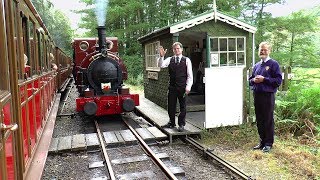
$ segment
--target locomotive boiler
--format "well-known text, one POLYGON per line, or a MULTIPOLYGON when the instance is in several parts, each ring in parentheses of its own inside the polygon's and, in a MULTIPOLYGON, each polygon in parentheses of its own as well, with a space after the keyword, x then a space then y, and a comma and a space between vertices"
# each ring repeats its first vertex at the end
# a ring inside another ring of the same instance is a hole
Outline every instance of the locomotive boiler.
POLYGON ((75 65, 73 74, 75 78, 75 82, 80 96, 76 100, 76 110, 79 112, 83 112, 88 115, 101 116, 133 111, 135 107, 139 105, 139 94, 130 94, 130 90, 122 82, 128 78, 127 70, 123 60, 118 56, 118 41, 116 37, 106 37, 106 32, 105 27, 100 26, 97 28, 98 32, 98 38, 76 38, 73 43, 74 57, 74 65, 75 65))

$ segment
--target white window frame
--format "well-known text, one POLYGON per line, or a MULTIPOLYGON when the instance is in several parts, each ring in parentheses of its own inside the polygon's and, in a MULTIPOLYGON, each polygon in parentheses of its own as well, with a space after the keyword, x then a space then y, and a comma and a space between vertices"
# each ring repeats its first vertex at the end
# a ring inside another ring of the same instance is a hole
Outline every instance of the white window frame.
POLYGON ((160 45, 160 41, 154 41, 156 42, 149 43, 145 45, 145 60, 146 70, 149 71, 160 71, 160 67, 158 67, 158 59, 160 56, 158 49, 158 48, 160 45))
POLYGON ((210 67, 230 66, 245 66, 246 64, 246 37, 244 36, 229 36, 227 37, 210 37, 210 57, 218 57, 218 64, 214 64, 212 59, 211 61, 210 59, 210 67), (226 39, 227 41, 227 50, 225 51, 220 51, 220 39, 226 39), (217 39, 218 41, 218 51, 213 51, 211 48, 212 45, 211 42, 212 39, 217 39), (222 65, 221 64, 220 56, 222 52, 227 54, 227 63, 222 65), (235 39, 235 45, 236 49, 232 51, 233 50, 229 50, 229 39, 235 39), (239 64, 238 61, 238 53, 244 53, 244 60, 243 64, 239 64), (230 62, 229 55, 231 53, 235 53, 236 57, 236 62, 232 63, 230 62), (243 39, 243 50, 238 50, 238 39, 243 39))

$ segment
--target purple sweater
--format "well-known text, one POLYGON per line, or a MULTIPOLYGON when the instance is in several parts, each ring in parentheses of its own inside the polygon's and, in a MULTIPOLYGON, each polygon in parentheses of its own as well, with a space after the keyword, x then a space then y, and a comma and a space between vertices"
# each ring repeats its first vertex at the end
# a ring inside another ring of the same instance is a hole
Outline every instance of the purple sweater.
POLYGON ((262 93, 266 92, 270 93, 274 93, 278 90, 276 89, 281 85, 282 79, 282 74, 280 70, 280 67, 277 61, 272 59, 269 59, 266 63, 262 63, 261 61, 255 64, 255 65, 253 69, 252 74, 249 78, 249 84, 252 88, 252 90, 256 93, 262 93), (260 75, 264 76, 264 81, 260 83, 255 83, 254 84, 253 79, 256 75, 260 75))

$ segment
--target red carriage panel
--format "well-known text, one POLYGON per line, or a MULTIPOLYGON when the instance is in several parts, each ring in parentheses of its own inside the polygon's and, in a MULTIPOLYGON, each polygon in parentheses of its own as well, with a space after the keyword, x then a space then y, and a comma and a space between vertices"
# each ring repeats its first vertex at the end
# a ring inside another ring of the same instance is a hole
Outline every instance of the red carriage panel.
POLYGON ((35 109, 36 119, 36 133, 39 134, 41 129, 42 112, 41 109, 42 105, 41 107, 42 100, 40 86, 39 79, 37 79, 36 81, 35 79, 34 86, 36 91, 35 98, 35 105, 36 111, 35 109))
MULTIPOLYGON (((7 139, 6 138, 4 142, 0 142, 5 144, 1 144, 2 148, 4 148, 5 156, 6 161, 4 162, 6 166, 6 170, 8 175, 7 179, 15 179, 14 172, 15 168, 14 160, 15 162, 14 152, 14 148, 12 132, 7 139)), ((8 102, 1 110, 3 117, 3 122, 5 125, 9 125, 12 124, 11 115, 10 102, 8 102)), ((0 173, 1 171, 1 165, 4 165, 2 161, 1 161, 2 162, 0 165, 0 173)), ((2 151, 0 147, 0 152, 2 151)), ((0 178, 1 180, 1 176, 0 174, 0 178)), ((4 135, 3 133, 2 135, 4 135)), ((3 136, 2 138, 4 138, 3 136)))
POLYGON ((26 112, 26 107, 25 105, 21 107, 22 122, 23 142, 23 152, 25 160, 26 162, 29 157, 28 154, 29 154, 28 149, 28 143, 29 145, 28 140, 29 142, 28 137, 28 129, 27 120, 28 122, 26 112))
POLYGON ((33 93, 37 90, 33 87, 34 85, 34 83, 32 82, 27 84, 27 89, 28 99, 31 99, 27 102, 28 110, 28 114, 29 120, 28 118, 29 123, 30 143, 32 149, 34 148, 36 141, 36 132, 35 115, 34 111, 35 109, 34 98, 33 93))

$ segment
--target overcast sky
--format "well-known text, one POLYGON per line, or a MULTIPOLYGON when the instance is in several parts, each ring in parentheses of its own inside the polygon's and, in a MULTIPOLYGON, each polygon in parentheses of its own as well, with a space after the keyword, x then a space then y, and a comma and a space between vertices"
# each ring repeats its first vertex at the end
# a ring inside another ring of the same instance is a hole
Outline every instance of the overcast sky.
MULTIPOLYGON (((284 16, 291 14, 291 13, 302 9, 306 9, 314 7, 318 5, 320 5, 320 0, 286 0, 287 2, 283 5, 273 5, 266 8, 266 11, 268 11, 272 13, 273 17, 284 16)), ((60 10, 66 14, 70 19, 71 25, 73 29, 77 29, 77 24, 80 20, 80 15, 70 12, 73 10, 86 8, 84 3, 79 3, 79 0, 52 0, 50 1, 54 4, 55 8, 60 10)))

